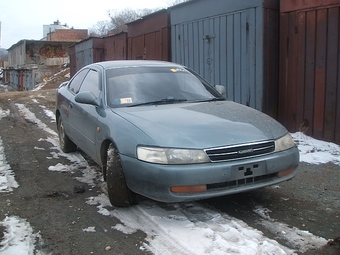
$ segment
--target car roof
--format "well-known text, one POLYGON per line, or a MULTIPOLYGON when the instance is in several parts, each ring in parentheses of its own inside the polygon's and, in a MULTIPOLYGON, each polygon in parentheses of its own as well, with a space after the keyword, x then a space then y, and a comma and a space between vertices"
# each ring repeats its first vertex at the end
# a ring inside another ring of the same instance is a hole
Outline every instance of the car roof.
POLYGON ((91 64, 86 67, 96 66, 100 66, 105 69, 119 68, 126 67, 141 67, 145 66, 172 67, 184 67, 180 65, 175 63, 165 61, 147 60, 115 60, 113 61, 109 61, 99 62, 92 64, 91 64))

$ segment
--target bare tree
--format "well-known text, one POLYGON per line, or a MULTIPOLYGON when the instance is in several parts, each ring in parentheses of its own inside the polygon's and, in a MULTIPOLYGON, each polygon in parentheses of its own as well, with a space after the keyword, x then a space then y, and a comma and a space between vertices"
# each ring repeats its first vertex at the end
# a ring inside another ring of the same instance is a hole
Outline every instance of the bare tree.
POLYGON ((127 23, 134 21, 138 19, 155 11, 157 10, 155 9, 141 9, 135 10, 128 8, 127 8, 120 11, 116 10, 110 10, 109 9, 108 14, 111 20, 111 23, 113 30, 114 33, 118 33, 123 31, 127 31, 127 23))
MULTIPOLYGON (((90 35, 95 36, 102 36, 106 35, 110 33, 115 34, 119 33, 123 31, 127 32, 127 23, 140 19, 142 17, 152 13, 160 9, 137 9, 125 8, 127 9, 120 10, 112 9, 108 11, 108 15, 111 21, 107 22, 103 21, 99 22, 90 29, 90 35)), ((177 4, 189 1, 194 1, 192 0, 167 0, 167 4, 170 6, 173 6, 177 4)))
POLYGON ((110 21, 98 21, 91 29, 90 27, 89 33, 90 31, 90 36, 103 36, 107 35, 110 30, 112 29, 112 25, 110 21))

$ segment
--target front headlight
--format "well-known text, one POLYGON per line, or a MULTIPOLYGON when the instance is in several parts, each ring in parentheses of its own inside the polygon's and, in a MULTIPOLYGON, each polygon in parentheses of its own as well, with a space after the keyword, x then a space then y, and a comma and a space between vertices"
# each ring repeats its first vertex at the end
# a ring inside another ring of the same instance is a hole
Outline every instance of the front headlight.
POLYGON ((203 150, 199 150, 177 149, 169 148, 147 147, 141 146, 137 148, 137 155, 138 159, 144 161, 152 163, 165 164, 190 164, 210 162, 210 161, 206 154, 203 150))
POLYGON ((290 133, 287 133, 284 137, 280 138, 275 141, 275 152, 283 151, 291 148, 295 146, 295 144, 290 133))

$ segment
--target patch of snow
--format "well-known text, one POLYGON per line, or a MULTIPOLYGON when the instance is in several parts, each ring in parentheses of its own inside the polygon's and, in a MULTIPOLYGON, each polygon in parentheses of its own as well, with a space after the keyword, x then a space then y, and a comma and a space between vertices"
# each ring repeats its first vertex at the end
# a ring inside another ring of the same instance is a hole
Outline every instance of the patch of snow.
POLYGON ((82 175, 81 177, 73 177, 77 180, 83 183, 85 183, 93 187, 95 186, 95 182, 96 180, 100 180, 103 178, 98 176, 98 173, 89 167, 85 160, 83 159, 80 161, 75 161, 73 157, 74 162, 70 165, 65 165, 58 163, 57 165, 48 167, 48 170, 53 171, 66 172, 70 172, 72 173, 76 171, 76 170, 81 171, 82 175))
MULTIPOLYGON (((36 85, 32 91, 37 91, 42 89, 48 82, 53 80, 56 77, 64 72, 65 72, 66 69, 64 69, 62 70, 57 73, 56 73, 47 79, 47 78, 43 80, 44 81, 36 85)), ((70 76, 69 72, 68 74, 65 74, 64 77, 70 77, 70 76)))
POLYGON ((52 111, 45 109, 44 110, 45 114, 49 117, 50 117, 52 121, 50 122, 56 122, 55 115, 52 111))
POLYGON ((127 226, 120 224, 117 224, 111 228, 118 231, 119 231, 125 234, 132 234, 136 232, 136 229, 132 228, 130 228, 127 226))
POLYGON ((0 109, 0 120, 4 117, 8 116, 10 114, 10 110, 3 110, 1 107, 0 109))
POLYGON ((83 232, 96 232, 95 227, 93 226, 91 227, 89 227, 81 230, 83 230, 83 232))
POLYGON ((56 117, 53 111, 46 109, 46 107, 41 105, 39 106, 44 109, 44 112, 46 115, 47 116, 53 121, 50 122, 56 122, 56 117))
POLYGON ((13 172, 8 164, 5 156, 4 151, 3 143, 1 137, 0 138, 0 193, 3 192, 9 192, 13 191, 13 188, 18 188, 19 186, 20 185, 16 182, 14 173, 13 172))
POLYGON ((3 88, 4 92, 8 92, 8 86, 6 85, 2 85, 1 83, 0 87, 3 88))
POLYGON ((39 150, 45 150, 45 148, 40 148, 36 146, 35 145, 34 149, 39 150))
POLYGON ((287 243, 292 247, 303 253, 310 249, 313 249, 321 247, 327 244, 328 240, 321 237, 315 236, 311 233, 307 231, 301 230, 295 227, 288 226, 288 225, 283 223, 277 222, 273 219, 270 218, 269 213, 271 212, 269 209, 258 206, 253 210, 264 219, 258 222, 259 224, 263 226, 279 238, 283 240, 287 243))
POLYGON ((35 242, 40 241, 41 243, 41 238, 40 233, 35 233, 30 225, 27 221, 16 216, 7 216, 4 220, 0 222, 0 224, 5 228, 4 235, 0 243, 0 255, 27 255, 42 254, 35 250, 35 242))
POLYGON ((322 164, 330 162, 335 164, 340 165, 340 146, 334 143, 318 140, 308 136, 300 132, 291 134, 299 149, 300 153, 300 161, 312 164, 322 164))
POLYGON ((112 207, 109 201, 107 196, 105 194, 101 194, 95 197, 89 197, 86 202, 87 204, 92 205, 96 205, 98 209, 98 213, 105 216, 109 216, 113 217, 114 215, 114 213, 105 207, 112 207))
POLYGON ((50 171, 65 172, 72 172, 72 170, 73 168, 68 165, 64 165, 60 163, 58 163, 58 164, 54 166, 51 166, 47 169, 50 171))
POLYGON ((250 227, 245 223, 224 213, 217 212, 200 206, 195 203, 164 204, 165 210, 152 201, 144 201, 130 208, 114 208, 110 207, 108 198, 103 194, 97 197, 92 197, 88 199, 88 203, 92 205, 96 205, 100 213, 107 216, 113 216, 119 219, 123 223, 113 228, 124 233, 132 232, 140 230, 147 234, 146 241, 148 242, 143 244, 143 248, 148 250, 155 254, 225 254, 295 254, 294 251, 281 245, 276 241, 265 237, 262 232, 250 227))
POLYGON ((41 119, 36 118, 35 114, 28 110, 30 109, 26 108, 24 104, 17 104, 19 103, 15 104, 19 110, 20 113, 27 119, 32 121, 37 124, 39 128, 40 128, 46 132, 54 136, 57 136, 57 134, 54 130, 50 129, 47 125, 40 120, 41 119))
POLYGON ((48 142, 52 144, 51 150, 55 150, 59 152, 50 152, 53 156, 53 158, 59 158, 59 156, 66 157, 69 161, 78 163, 77 164, 77 166, 82 167, 87 166, 87 164, 83 157, 78 153, 66 153, 62 152, 59 145, 58 134, 39 119, 27 108, 22 104, 16 104, 20 112, 24 118, 33 122, 36 123, 39 128, 47 133, 48 133, 53 136, 51 137, 47 137, 46 139, 42 138, 39 139, 39 141, 44 141, 48 142))
MULTIPOLYGON (((14 174, 10 167, 10 166, 7 162, 6 157, 4 151, 3 143, 1 137, 0 138, 0 192, 9 192, 13 191, 13 188, 18 188, 19 186, 15 179, 14 174)), ((11 112, 8 110, 2 110, 0 107, 0 120, 4 117, 8 116, 11 112)))

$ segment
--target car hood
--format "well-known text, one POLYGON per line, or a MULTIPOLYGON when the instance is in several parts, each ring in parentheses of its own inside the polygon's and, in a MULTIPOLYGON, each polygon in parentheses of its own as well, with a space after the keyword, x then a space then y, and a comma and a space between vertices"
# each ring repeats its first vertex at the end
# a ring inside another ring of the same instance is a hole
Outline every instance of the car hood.
POLYGON ((191 103, 160 105, 154 105, 114 109, 112 110, 141 130, 154 141, 155 145, 168 147, 195 148, 208 148, 252 142, 278 138, 286 134, 287 130, 280 124, 268 116, 256 110, 230 101, 219 101, 215 102, 191 103))

